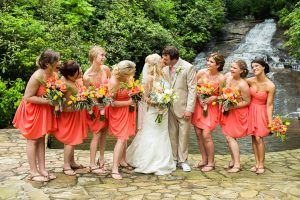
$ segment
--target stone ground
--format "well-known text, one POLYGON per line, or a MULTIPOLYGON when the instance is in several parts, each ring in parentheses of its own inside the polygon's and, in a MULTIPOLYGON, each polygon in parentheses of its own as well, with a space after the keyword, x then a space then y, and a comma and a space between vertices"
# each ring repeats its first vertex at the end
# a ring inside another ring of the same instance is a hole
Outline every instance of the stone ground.
MULTIPOLYGON (((0 199, 35 199, 39 200, 50 199, 78 199, 82 200, 89 199, 173 199, 208 199, 212 200, 225 199, 256 199, 261 200, 266 199, 300 199, 300 149, 280 152, 266 153, 266 163, 267 169, 264 175, 257 175, 248 170, 254 162, 252 154, 240 156, 243 169, 240 173, 235 174, 231 174, 227 172, 221 167, 229 161, 229 156, 216 155, 216 170, 208 173, 203 173, 197 170, 187 173, 178 170, 171 175, 165 176, 146 175, 128 172, 126 171, 122 172, 124 179, 120 181, 112 179, 110 175, 104 176, 98 176, 88 173, 87 169, 78 170, 75 177, 66 176, 62 173, 63 155, 63 150, 51 149, 46 149, 46 167, 58 177, 54 180, 46 183, 31 182, 26 180, 29 168, 27 162, 25 150, 26 142, 16 129, 0 129, 0 199)), ((89 151, 83 150, 77 150, 75 154, 78 162, 88 167, 89 151)), ((106 157, 107 167, 110 168, 112 161, 112 152, 107 152, 106 157)), ((190 155, 190 164, 193 164, 200 159, 200 155, 190 155)))

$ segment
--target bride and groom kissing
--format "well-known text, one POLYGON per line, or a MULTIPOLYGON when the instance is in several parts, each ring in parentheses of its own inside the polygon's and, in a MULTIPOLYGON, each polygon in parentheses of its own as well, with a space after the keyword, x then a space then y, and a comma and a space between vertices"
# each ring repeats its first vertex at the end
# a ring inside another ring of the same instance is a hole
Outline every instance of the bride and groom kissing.
POLYGON ((146 59, 146 63, 143 70, 143 80, 145 87, 145 100, 144 104, 147 108, 140 112, 143 115, 141 128, 127 150, 126 156, 127 162, 135 168, 134 171, 141 173, 153 173, 156 175, 162 175, 169 174, 176 170, 176 166, 187 172, 192 171, 188 163, 188 143, 190 131, 190 123, 196 100, 196 70, 191 64, 183 60, 179 57, 179 52, 176 47, 168 46, 162 51, 162 57, 157 54, 151 54, 146 59), (161 123, 156 123, 155 119, 157 115, 157 109, 152 105, 148 95, 151 90, 162 84, 167 88, 172 88, 177 93, 177 99, 173 102, 169 108, 164 111, 161 123))

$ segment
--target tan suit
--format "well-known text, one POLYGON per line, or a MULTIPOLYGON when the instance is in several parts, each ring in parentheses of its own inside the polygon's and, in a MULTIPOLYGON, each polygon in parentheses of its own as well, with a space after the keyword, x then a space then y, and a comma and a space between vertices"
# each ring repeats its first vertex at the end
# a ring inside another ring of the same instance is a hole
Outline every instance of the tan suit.
MULTIPOLYGON (((175 74, 173 80, 171 83, 172 88, 176 91, 177 95, 177 99, 171 106, 169 110, 169 118, 168 120, 169 132, 174 160, 181 162, 185 162, 188 157, 188 145, 190 129, 190 121, 183 120, 183 115, 185 111, 193 112, 194 110, 196 99, 196 71, 193 65, 179 58, 178 62, 174 65, 175 69, 175 74)), ((171 72, 170 67, 164 67, 164 72, 169 75, 171 81, 171 72)))

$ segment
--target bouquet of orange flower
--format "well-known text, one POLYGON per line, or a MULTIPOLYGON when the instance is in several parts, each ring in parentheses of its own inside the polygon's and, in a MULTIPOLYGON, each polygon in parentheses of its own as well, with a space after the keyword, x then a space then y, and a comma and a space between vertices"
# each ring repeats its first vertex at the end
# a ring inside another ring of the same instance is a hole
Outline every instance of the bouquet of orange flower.
POLYGON ((158 114, 154 122, 161 123, 163 115, 163 114, 169 105, 176 100, 177 96, 174 90, 172 89, 165 88, 163 84, 159 85, 161 86, 157 86, 153 88, 149 95, 152 105, 156 107, 158 110, 158 114))
POLYGON ((280 116, 278 116, 274 118, 270 124, 269 122, 268 128, 270 129, 271 133, 275 133, 277 137, 280 137, 282 141, 286 141, 286 137, 287 127, 288 125, 289 127, 290 123, 287 118, 283 120, 282 120, 280 116))
MULTIPOLYGON (((121 87, 122 88, 128 89, 129 93, 128 93, 129 95, 133 100, 136 103, 142 99, 144 92, 144 88, 142 84, 140 84, 140 80, 134 80, 133 76, 129 81, 129 83, 123 83, 121 87)), ((129 109, 131 113, 132 112, 134 111, 134 106, 132 105, 130 105, 129 109)))
POLYGON ((64 97, 64 93, 65 94, 67 90, 67 86, 66 85, 63 81, 59 80, 54 79, 56 78, 50 77, 52 78, 48 78, 46 82, 42 80, 40 80, 42 84, 46 87, 46 92, 45 97, 51 101, 51 105, 54 105, 55 109, 54 108, 54 113, 55 117, 58 117, 60 111, 61 113, 62 109, 62 103, 67 99, 65 98, 64 97))
MULTIPOLYGON (((201 98, 198 100, 205 100, 205 99, 210 97, 213 96, 214 93, 217 88, 215 88, 211 85, 213 84, 206 83, 204 84, 197 85, 197 88, 196 89, 198 98, 201 98)), ((206 103, 203 107, 203 115, 206 116, 208 115, 207 105, 206 103)), ((217 102, 212 102, 212 105, 215 105, 216 103, 217 102)))
POLYGON ((228 109, 238 104, 238 99, 242 98, 240 93, 237 89, 233 88, 223 88, 222 91, 222 95, 218 97, 218 101, 222 104, 222 111, 224 115, 228 115, 229 113, 228 109))
POLYGON ((100 121, 104 121, 105 119, 105 105, 108 105, 112 103, 112 99, 110 93, 109 95, 108 84, 109 83, 105 82, 102 84, 96 84, 93 86, 91 87, 94 87, 93 90, 95 98, 96 99, 98 104, 100 107, 100 121))
POLYGON ((94 96, 95 97, 94 93, 93 88, 92 86, 87 88, 86 86, 82 86, 76 95, 71 95, 70 98, 71 100, 67 102, 68 105, 73 107, 74 110, 87 110, 90 115, 91 119, 95 119, 95 116, 93 112, 92 108, 95 104, 93 100, 94 96))

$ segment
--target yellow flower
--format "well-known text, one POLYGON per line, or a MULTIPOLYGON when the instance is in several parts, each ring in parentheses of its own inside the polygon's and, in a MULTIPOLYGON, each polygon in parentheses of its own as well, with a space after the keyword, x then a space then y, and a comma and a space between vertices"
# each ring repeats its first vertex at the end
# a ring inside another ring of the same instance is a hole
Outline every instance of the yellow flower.
POLYGON ((50 89, 46 89, 46 92, 49 93, 50 91, 50 89))
POLYGON ((94 94, 91 93, 90 96, 92 98, 94 98, 94 94))
POLYGON ((106 94, 105 89, 101 88, 98 93, 99 93, 99 94, 104 96, 106 94))
POLYGON ((63 96, 63 94, 60 90, 57 94, 61 97, 63 96))
POLYGON ((215 106, 216 104, 216 102, 212 102, 212 105, 215 106))
POLYGON ((76 102, 76 98, 72 95, 70 95, 70 99, 75 102, 76 102))
POLYGON ((287 130, 287 128, 283 128, 283 131, 286 132, 287 130))
POLYGON ((139 91, 144 92, 144 88, 141 84, 140 89, 141 90, 139 91))
POLYGON ((68 101, 67 104, 70 105, 74 102, 71 101, 68 101))
POLYGON ((88 92, 84 92, 84 96, 86 97, 90 94, 88 92))
POLYGON ((58 96, 56 94, 53 98, 53 100, 57 100, 58 96))
POLYGON ((290 125, 290 122, 286 122, 285 125, 288 126, 290 125))

